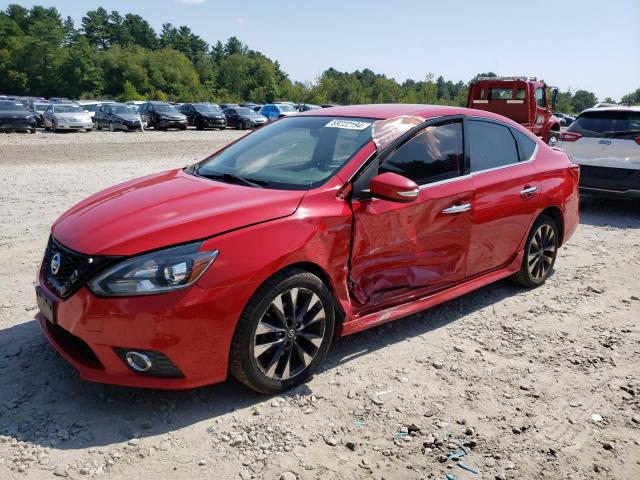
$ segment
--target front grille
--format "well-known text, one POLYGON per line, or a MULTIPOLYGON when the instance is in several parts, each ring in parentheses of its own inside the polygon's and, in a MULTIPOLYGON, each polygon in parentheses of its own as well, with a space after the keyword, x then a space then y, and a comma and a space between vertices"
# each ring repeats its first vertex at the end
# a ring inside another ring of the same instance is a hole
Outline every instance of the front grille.
POLYGON ((80 288, 92 277, 109 264, 115 261, 119 257, 99 256, 91 256, 72 251, 62 245, 50 236, 43 261, 44 277, 46 285, 56 293, 60 298, 67 298, 80 288), (52 268, 52 262, 54 257, 59 254, 59 261, 53 262, 58 268, 54 274, 55 268, 52 268))
POLYGON ((137 373, 143 375, 173 378, 183 378, 184 374, 166 355, 159 351, 153 350, 143 350, 114 347, 113 350, 124 363, 130 368, 137 373), (126 357, 126 352, 133 351, 144 354, 150 359, 152 366, 149 370, 142 372, 134 370, 128 363, 126 357))

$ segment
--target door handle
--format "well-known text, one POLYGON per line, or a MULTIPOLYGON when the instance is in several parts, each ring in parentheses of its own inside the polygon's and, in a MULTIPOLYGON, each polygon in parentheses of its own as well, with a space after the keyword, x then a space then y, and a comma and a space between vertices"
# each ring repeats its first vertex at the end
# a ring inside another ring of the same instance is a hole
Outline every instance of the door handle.
POLYGON ((525 187, 520 193, 521 196, 528 196, 533 194, 537 191, 537 187, 533 186, 534 187, 525 187))
POLYGON ((468 203, 466 204, 456 205, 446 208, 442 210, 442 213, 447 214, 454 214, 459 213, 470 210, 471 209, 471 205, 472 204, 468 203))

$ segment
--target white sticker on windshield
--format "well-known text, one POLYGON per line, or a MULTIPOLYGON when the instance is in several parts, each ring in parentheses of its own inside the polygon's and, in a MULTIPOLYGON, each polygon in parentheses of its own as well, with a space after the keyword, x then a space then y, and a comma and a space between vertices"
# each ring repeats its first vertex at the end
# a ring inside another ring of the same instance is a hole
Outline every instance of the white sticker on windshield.
POLYGON ((353 121, 351 120, 342 120, 334 119, 325 125, 325 127, 330 128, 339 128, 353 130, 364 130, 372 124, 368 122, 353 121))

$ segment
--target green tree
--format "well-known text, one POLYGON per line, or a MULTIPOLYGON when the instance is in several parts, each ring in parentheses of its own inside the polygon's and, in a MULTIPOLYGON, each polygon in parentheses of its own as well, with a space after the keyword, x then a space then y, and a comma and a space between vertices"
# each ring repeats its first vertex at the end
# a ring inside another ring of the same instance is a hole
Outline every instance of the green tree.
POLYGON ((577 90, 573 96, 571 101, 574 113, 579 113, 584 110, 592 107, 598 102, 597 98, 594 93, 584 90, 577 90))
POLYGON ((158 39, 154 29, 150 26, 148 22, 138 15, 132 14, 126 14, 123 23, 130 39, 131 43, 147 49, 156 49, 158 46, 158 39))
POLYGON ((109 13, 103 8, 101 7, 95 10, 88 11, 82 19, 82 29, 90 45, 91 44, 103 48, 107 48, 109 45, 109 13))

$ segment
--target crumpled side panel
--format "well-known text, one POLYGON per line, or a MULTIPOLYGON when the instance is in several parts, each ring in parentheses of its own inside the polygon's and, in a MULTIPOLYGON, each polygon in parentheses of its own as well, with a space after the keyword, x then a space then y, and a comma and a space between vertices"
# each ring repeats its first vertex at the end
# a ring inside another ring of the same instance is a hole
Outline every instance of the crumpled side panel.
POLYGON ((377 148, 378 152, 380 152, 398 138, 406 132, 424 122, 424 118, 416 116, 400 116, 384 120, 379 120, 373 123, 372 130, 372 138, 377 148))

